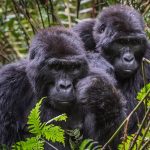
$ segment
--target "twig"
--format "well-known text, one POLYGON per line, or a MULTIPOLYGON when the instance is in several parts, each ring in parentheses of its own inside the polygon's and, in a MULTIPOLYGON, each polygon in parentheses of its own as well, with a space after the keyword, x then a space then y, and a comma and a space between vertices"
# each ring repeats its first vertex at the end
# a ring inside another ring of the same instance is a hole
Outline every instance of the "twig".
POLYGON ((146 83, 146 77, 144 64, 145 61, 143 59, 142 63, 142 67, 141 65, 142 69, 142 73, 144 84, 145 87, 146 83))
POLYGON ((50 28, 50 23, 49 10, 49 6, 48 3, 45 7, 46 12, 48 21, 48 25, 50 28))
POLYGON ((54 13, 53 3, 52 0, 49 0, 50 4, 50 8, 52 17, 53 24, 56 20, 54 13))
POLYGON ((54 149, 56 150, 60 150, 58 149, 47 141, 45 139, 41 138, 44 142, 54 149))
POLYGON ((36 0, 36 1, 38 8, 40 16, 42 23, 44 29, 45 27, 44 20, 43 19, 41 10, 40 5, 38 1, 39 0, 36 0))
POLYGON ((143 61, 148 63, 149 64, 150 64, 150 60, 149 60, 145 58, 143 58, 143 61))
POLYGON ((54 118, 53 118, 50 120, 46 122, 46 125, 54 121, 58 118, 62 116, 64 116, 64 114, 62 114, 58 116, 54 118))
POLYGON ((145 143, 140 150, 145 150, 145 149, 148 145, 149 143, 150 145, 150 139, 146 142, 145 143))
POLYGON ((71 17, 70 12, 69 1, 67 0, 65 0, 65 2, 68 14, 68 18, 69 28, 73 27, 72 26, 71 17))
POLYGON ((0 53, 0 56, 7 60, 9 63, 11 60, 7 58, 7 57, 0 53))

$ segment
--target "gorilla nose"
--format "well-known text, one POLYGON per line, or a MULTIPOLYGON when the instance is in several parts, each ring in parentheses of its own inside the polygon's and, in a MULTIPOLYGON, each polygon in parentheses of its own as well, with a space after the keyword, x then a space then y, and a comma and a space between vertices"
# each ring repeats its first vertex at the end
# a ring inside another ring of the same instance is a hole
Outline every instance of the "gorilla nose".
POLYGON ((70 92, 71 91, 73 87, 71 82, 67 81, 65 81, 61 80, 61 82, 60 80, 58 86, 60 91, 70 92))
POLYGON ((130 63, 134 61, 134 56, 129 54, 123 56, 123 59, 126 63, 130 63))

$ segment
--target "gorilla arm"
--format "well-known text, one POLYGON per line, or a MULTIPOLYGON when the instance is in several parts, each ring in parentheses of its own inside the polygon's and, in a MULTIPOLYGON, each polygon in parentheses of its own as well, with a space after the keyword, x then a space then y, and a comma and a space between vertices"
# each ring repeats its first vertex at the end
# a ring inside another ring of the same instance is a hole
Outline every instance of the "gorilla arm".
POLYGON ((3 144, 10 145, 15 142, 19 135, 17 133, 20 127, 18 126, 23 125, 25 114, 25 112, 28 112, 27 109, 30 104, 30 102, 32 95, 32 91, 28 82, 25 71, 26 62, 25 60, 15 64, 11 64, 4 67, 0 70, 0 144, 3 144))
MULTIPOLYGON (((100 74, 94 74, 89 76, 85 78, 80 81, 79 82, 77 86, 79 98, 78 98, 80 102, 84 104, 85 108, 85 112, 87 109, 84 125, 84 133, 86 138, 93 138, 93 139, 98 141, 99 143, 103 145, 112 135, 116 130, 123 120, 125 118, 126 114, 125 104, 126 102, 120 91, 116 89, 113 83, 114 81, 113 82, 114 79, 109 76, 109 75, 102 71, 101 70, 100 74)), ((120 134, 113 142, 111 146, 113 146, 115 149, 120 140, 120 134)))

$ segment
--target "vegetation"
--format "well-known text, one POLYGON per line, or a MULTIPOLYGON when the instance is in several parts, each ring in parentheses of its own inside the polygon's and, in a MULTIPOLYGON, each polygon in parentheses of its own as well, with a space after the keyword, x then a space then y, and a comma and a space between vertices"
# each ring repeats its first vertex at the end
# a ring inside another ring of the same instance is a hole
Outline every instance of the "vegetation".
POLYGON ((139 10, 145 19, 146 23, 146 27, 145 28, 149 37, 150 37, 150 8, 149 1, 135 0, 61 0, 63 1, 57 0, 1 0, 0 3, 0 66, 6 63, 12 62, 25 56, 28 50, 30 41, 35 32, 41 28, 43 28, 55 25, 60 25, 68 27, 72 27, 75 24, 83 19, 96 17, 97 13, 103 8, 109 5, 116 4, 116 3, 127 4, 139 10))
POLYGON ((12 149, 15 150, 43 150, 44 148, 44 144, 47 143, 52 147, 54 146, 52 145, 46 141, 58 142, 63 144, 64 146, 65 144, 64 130, 61 127, 57 126, 56 126, 51 122, 58 121, 66 121, 67 117, 65 114, 63 114, 54 118, 53 118, 47 122, 42 123, 40 119, 40 107, 42 102, 44 98, 42 98, 36 105, 34 109, 33 108, 28 118, 28 123, 27 121, 29 132, 29 133, 33 134, 33 136, 29 138, 28 138, 24 141, 17 142, 16 144, 12 146, 12 149))
MULTIPOLYGON (((32 37, 39 29, 44 28, 51 26, 58 25, 65 26, 71 28, 75 24, 80 21, 87 18, 94 18, 98 13, 101 10, 106 6, 118 3, 125 4, 132 6, 136 9, 140 11, 144 18, 146 23, 145 30, 150 39, 150 8, 149 1, 135 0, 69 0, 6 0, 1 0, 0 3, 0 67, 5 64, 19 59, 26 56, 27 52, 29 48, 30 41, 32 37)), ((137 98, 139 101, 138 105, 124 121, 118 129, 106 144, 101 148, 97 145, 95 141, 88 139, 84 140, 81 144, 73 143, 75 142, 70 140, 71 146, 73 150, 77 148, 75 145, 78 145, 78 149, 83 150, 88 149, 88 150, 96 148, 99 149, 104 149, 111 141, 119 131, 124 127, 124 133, 123 142, 119 146, 119 150, 150 150, 150 88, 150 84, 147 84, 138 94, 137 98), (146 114, 141 123, 138 130, 135 134, 128 136, 126 132, 127 130, 128 122, 131 116, 138 108, 143 101, 145 105, 146 114)), ((43 149, 44 144, 48 141, 54 142, 58 142, 64 145, 64 131, 61 127, 53 125, 53 121, 66 121, 67 118, 65 114, 52 119, 46 123, 41 123, 40 118, 40 111, 39 111, 42 100, 40 100, 37 104, 35 108, 30 112, 28 123, 29 131, 33 136, 28 138, 24 141, 19 142, 14 145, 12 149, 19 150, 21 146, 26 150, 34 149, 37 150, 43 149)), ((70 137, 74 136, 78 143, 83 139, 78 130, 70 131, 70 137)), ((142 64, 147 63, 150 64, 149 60, 144 59, 142 64)))

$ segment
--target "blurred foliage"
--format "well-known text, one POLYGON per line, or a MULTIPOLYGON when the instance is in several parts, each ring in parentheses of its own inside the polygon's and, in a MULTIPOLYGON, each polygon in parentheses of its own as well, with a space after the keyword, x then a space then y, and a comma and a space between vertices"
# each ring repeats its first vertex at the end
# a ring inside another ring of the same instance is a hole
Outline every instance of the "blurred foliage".
POLYGON ((7 63, 14 61, 25 56, 29 48, 29 44, 32 36, 41 28, 43 28, 55 25, 59 25, 69 27, 71 28, 73 25, 82 20, 88 18, 94 18, 97 16, 98 12, 102 10, 103 8, 116 3, 126 4, 132 6, 136 9, 140 11, 143 16, 144 16, 146 24, 146 32, 150 38, 150 0, 0 0, 0 66, 7 63))

